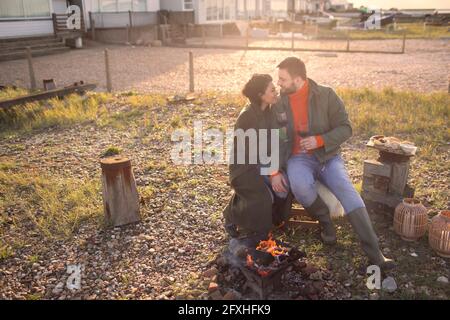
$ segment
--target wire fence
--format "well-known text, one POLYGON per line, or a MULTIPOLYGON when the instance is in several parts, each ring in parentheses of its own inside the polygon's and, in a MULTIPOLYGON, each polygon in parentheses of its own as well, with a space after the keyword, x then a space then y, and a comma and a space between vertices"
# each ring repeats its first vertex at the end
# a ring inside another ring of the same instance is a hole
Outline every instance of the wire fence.
POLYGON ((294 29, 288 33, 283 31, 275 33, 267 29, 252 29, 248 28, 243 35, 228 35, 218 28, 214 30, 207 26, 201 26, 201 31, 194 36, 187 35, 184 46, 188 47, 197 48, 202 47, 206 48, 229 49, 262 50, 322 51, 382 53, 404 53, 407 39, 405 32, 397 30, 394 34, 391 30, 379 30, 375 33, 354 32, 348 31, 323 30, 317 26, 308 26, 301 29, 294 29))

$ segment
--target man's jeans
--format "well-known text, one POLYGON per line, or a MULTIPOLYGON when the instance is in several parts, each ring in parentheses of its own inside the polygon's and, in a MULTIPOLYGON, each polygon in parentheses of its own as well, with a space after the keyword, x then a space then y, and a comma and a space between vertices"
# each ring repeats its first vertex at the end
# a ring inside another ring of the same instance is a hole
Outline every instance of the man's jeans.
POLYGON ((304 153, 291 156, 288 161, 287 170, 291 190, 298 202, 305 207, 311 206, 316 199, 318 194, 314 184, 316 179, 323 183, 336 197, 341 203, 346 214, 354 210, 366 206, 359 194, 355 189, 346 171, 343 160, 340 155, 336 155, 325 163, 321 164, 313 154, 304 153))

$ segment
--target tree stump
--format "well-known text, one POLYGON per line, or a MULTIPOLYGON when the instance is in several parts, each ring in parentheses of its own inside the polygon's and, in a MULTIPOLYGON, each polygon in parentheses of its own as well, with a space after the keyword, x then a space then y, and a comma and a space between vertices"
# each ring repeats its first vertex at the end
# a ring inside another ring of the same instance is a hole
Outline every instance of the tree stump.
POLYGON ((105 217, 107 222, 114 227, 141 221, 139 209, 139 199, 130 159, 118 156, 103 159, 100 161, 102 170, 102 191, 105 217))

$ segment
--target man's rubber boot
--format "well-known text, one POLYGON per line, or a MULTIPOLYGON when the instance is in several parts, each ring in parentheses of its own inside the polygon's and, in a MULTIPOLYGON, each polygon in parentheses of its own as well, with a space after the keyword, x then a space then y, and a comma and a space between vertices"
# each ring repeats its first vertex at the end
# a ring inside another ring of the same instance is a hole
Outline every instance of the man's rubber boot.
POLYGON ((358 236, 361 242, 361 246, 363 250, 369 259, 369 262, 374 265, 378 265, 382 270, 387 270, 391 269, 395 267, 395 262, 391 259, 385 258, 380 250, 379 246, 379 242, 374 230, 369 216, 366 208, 362 207, 354 210, 346 215, 352 226, 354 230, 358 236))
POLYGON ((314 219, 318 220, 320 225, 321 231, 321 238, 323 243, 328 245, 335 244, 337 239, 336 238, 336 232, 333 223, 332 223, 328 207, 318 194, 316 199, 311 206, 305 208, 308 214, 310 214, 314 219))

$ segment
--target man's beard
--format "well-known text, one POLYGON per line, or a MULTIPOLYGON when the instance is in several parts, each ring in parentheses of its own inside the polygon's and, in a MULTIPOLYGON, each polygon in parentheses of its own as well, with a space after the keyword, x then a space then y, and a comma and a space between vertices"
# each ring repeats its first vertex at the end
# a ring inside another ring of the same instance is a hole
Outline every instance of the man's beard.
POLYGON ((280 91, 285 94, 292 94, 296 92, 297 90, 296 86, 294 85, 296 84, 292 84, 290 87, 286 88, 281 88, 280 91))

